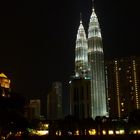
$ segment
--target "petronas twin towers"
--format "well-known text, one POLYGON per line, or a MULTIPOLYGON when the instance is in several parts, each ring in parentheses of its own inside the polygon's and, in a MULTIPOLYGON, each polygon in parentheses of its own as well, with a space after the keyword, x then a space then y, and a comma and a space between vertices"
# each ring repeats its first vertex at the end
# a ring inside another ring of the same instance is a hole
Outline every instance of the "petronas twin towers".
POLYGON ((94 8, 93 7, 92 12, 90 19, 88 33, 88 37, 87 39, 86 34, 84 28, 82 24, 82 21, 80 21, 79 29, 78 29, 76 42, 75 55, 75 77, 78 77, 90 79, 91 83, 91 86, 90 102, 91 117, 94 118, 97 116, 107 116, 107 102, 105 86, 105 76, 104 61, 104 57, 102 41, 101 33, 99 24, 98 19, 94 10, 94 8))

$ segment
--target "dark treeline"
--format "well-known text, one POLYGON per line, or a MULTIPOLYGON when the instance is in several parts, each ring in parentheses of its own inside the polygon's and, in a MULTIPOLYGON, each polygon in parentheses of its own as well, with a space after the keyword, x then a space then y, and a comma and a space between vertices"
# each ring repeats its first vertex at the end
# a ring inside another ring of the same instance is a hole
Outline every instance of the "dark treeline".
POLYGON ((41 137, 37 136, 27 137, 29 138, 25 137, 27 138, 22 137, 12 138, 12 137, 7 140, 140 140, 140 136, 128 135, 130 136, 126 135, 122 135, 124 136, 43 136, 41 137))

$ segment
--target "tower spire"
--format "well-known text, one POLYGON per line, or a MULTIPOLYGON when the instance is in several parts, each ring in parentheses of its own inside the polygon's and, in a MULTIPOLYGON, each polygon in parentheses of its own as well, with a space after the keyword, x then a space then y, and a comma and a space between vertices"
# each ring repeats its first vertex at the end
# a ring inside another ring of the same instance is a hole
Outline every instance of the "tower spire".
POLYGON ((80 23, 82 23, 82 13, 80 11, 80 23))
MULTIPOLYGON (((94 1, 96 0, 92 0, 92 13, 95 13, 94 4, 94 1)), ((95 14, 95 15, 96 15, 97 14, 95 14)))
POLYGON ((94 0, 92 0, 92 9, 94 9, 94 0))
POLYGON ((88 68, 88 47, 87 40, 84 28, 82 22, 82 17, 80 12, 80 24, 78 29, 76 41, 75 54, 75 76, 78 77, 84 77, 86 76, 85 72, 87 72, 88 68))

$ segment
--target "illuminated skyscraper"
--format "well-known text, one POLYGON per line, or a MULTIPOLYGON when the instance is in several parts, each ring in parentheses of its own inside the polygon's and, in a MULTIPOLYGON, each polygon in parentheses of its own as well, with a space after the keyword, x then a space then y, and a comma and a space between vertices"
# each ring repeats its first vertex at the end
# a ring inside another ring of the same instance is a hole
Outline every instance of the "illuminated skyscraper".
POLYGON ((93 7, 92 12, 90 19, 88 33, 88 57, 90 69, 91 81, 91 117, 94 118, 97 116, 107 116, 107 102, 105 86, 105 72, 104 61, 104 57, 102 41, 101 33, 99 25, 98 19, 94 10, 94 8, 93 7))
POLYGON ((77 34, 75 52, 75 76, 73 77, 72 78, 70 82, 70 114, 76 117, 77 118, 81 119, 90 117, 90 83, 89 74, 88 57, 88 45, 86 36, 84 28, 82 24, 82 22, 80 19, 80 23, 77 34))
POLYGON ((70 106, 71 114, 74 115, 86 117, 89 116, 95 119, 96 116, 106 116, 108 115, 107 110, 107 103, 105 77, 104 57, 102 41, 101 33, 98 20, 93 7, 92 12, 90 19, 88 33, 88 40, 87 40, 84 28, 81 21, 80 20, 80 25, 78 30, 76 43, 75 54, 75 75, 74 79, 71 80, 70 89, 70 106), (87 92, 90 95, 88 99, 87 101, 86 96, 87 92), (89 85, 90 82, 90 87, 89 85), (88 110, 87 108, 88 105, 88 110))
POLYGON ((87 40, 84 28, 82 24, 82 21, 80 21, 79 29, 78 30, 76 42, 75 55, 75 76, 78 77, 86 77, 88 73, 88 47, 87 40))
POLYGON ((129 113, 136 109, 140 109, 140 57, 123 57, 125 58, 120 58, 112 60, 106 62, 107 69, 108 85, 108 93, 109 111, 109 116, 113 118, 120 117, 128 117, 129 113))

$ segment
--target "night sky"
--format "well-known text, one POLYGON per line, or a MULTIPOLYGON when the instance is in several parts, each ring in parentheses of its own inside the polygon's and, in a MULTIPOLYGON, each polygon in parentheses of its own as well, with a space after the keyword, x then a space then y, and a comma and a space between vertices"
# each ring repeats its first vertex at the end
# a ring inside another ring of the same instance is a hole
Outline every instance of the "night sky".
MULTIPOLYGON (((86 32, 88 27, 89 18, 91 13, 92 4, 91 0, 40 0, 36 1, 24 0, 3 1, 0 5, 0 68, 0 72, 4 72, 11 80, 11 86, 14 91, 19 92, 25 96, 31 98, 45 96, 53 81, 61 81, 66 89, 68 85, 69 77, 74 74, 74 54, 76 35, 79 24, 80 12, 82 13, 82 17, 86 32)), ((140 24, 139 17, 140 19, 138 3, 134 1, 129 2, 124 0, 120 0, 116 1, 112 0, 95 0, 94 4, 95 10, 99 20, 102 33, 104 48, 105 59, 109 59, 114 57, 135 55, 140 56, 140 47, 139 43, 140 39, 140 24)), ((68 93, 64 89, 65 97, 68 93)))

